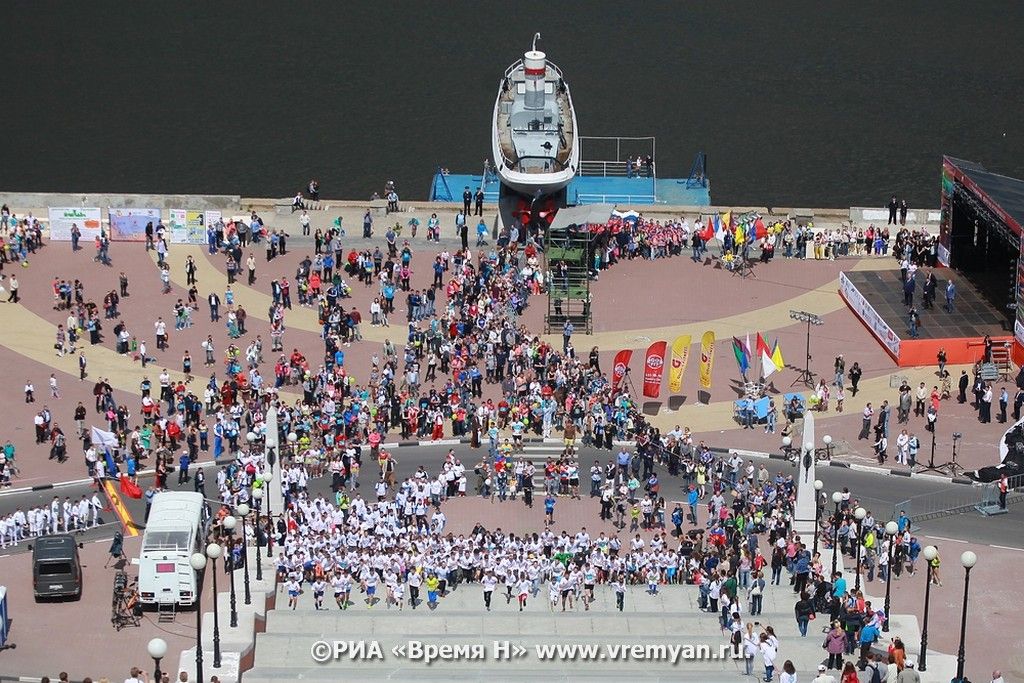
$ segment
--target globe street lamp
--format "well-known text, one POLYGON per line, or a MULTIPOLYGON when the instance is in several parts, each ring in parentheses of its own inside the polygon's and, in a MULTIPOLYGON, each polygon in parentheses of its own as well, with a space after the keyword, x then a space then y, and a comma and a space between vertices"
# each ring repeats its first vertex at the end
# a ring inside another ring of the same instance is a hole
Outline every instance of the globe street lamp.
POLYGON ((155 683, 159 683, 163 674, 160 669, 160 662, 167 652, 168 646, 165 640, 158 638, 153 638, 148 643, 147 648, 149 655, 153 658, 155 666, 154 677, 155 683))
POLYGON ((964 678, 965 658, 965 637, 967 621, 967 615, 970 572, 977 562, 977 555, 971 551, 965 551, 961 556, 961 564, 965 568, 964 589, 961 622, 960 637, 957 661, 957 673, 954 683, 966 683, 964 678))
MULTIPOLYGON (((196 671, 197 675, 196 680, 201 681, 205 680, 203 673, 203 648, 201 632, 202 617, 201 598, 201 593, 197 590, 196 595, 197 630, 196 639, 196 671)), ((198 552, 191 555, 190 560, 190 565, 197 574, 196 581, 198 586, 202 578, 208 560, 204 554, 198 552)))
POLYGON ((831 574, 833 578, 837 571, 837 561, 840 550, 839 541, 840 513, 840 508, 843 498, 843 494, 837 491, 832 494, 832 500, 835 506, 833 521, 833 543, 832 570, 831 574))
POLYGON ((832 449, 833 438, 827 434, 823 436, 823 443, 825 444, 826 458, 827 460, 831 461, 832 454, 831 447, 832 449))
POLYGON ((932 561, 938 556, 937 547, 930 545, 924 548, 922 553, 926 561, 926 588, 921 637, 919 662, 918 671, 926 671, 927 636, 930 594, 930 587, 932 583, 932 561))
POLYGON ((819 520, 821 515, 820 492, 824 488, 824 483, 820 480, 815 480, 814 484, 815 494, 815 525, 812 557, 818 553, 819 520))
POLYGON ((863 531, 862 527, 867 511, 862 507, 857 507, 853 515, 857 519, 856 548, 856 573, 855 590, 859 591, 861 587, 861 547, 863 543, 863 531))
POLYGON ((206 548, 206 556, 212 562, 213 590, 213 621, 214 625, 213 638, 213 657, 214 655, 213 667, 218 670, 221 666, 220 638, 218 612, 218 602, 216 561, 222 556, 222 549, 220 545, 216 543, 209 543, 206 548))
POLYGON ((784 436, 782 439, 782 444, 784 455, 788 461, 792 456, 792 438, 789 436, 784 436))
POLYGON ((263 488, 254 488, 252 492, 252 496, 255 506, 255 534, 256 556, 256 581, 262 581, 262 566, 259 534, 261 529, 260 512, 261 503, 264 493, 263 488))
POLYGON ((294 459, 295 455, 295 445, 298 440, 298 436, 293 430, 287 434, 286 439, 288 443, 289 447, 289 452, 290 456, 294 459))
POLYGON ((242 555, 244 579, 244 604, 251 605, 250 580, 247 558, 247 544, 246 519, 250 512, 249 506, 245 503, 241 503, 236 508, 236 512, 241 521, 242 527, 242 555))
MULTIPOLYGON (((267 552, 269 558, 273 549, 273 519, 270 502, 271 503, 270 489, 265 488, 266 494, 266 513, 268 525, 271 528, 267 534, 267 552)), ((269 464, 263 472, 262 477, 265 487, 273 487, 273 477, 271 468, 269 464)))
POLYGON ((229 537, 228 556, 225 560, 225 567, 228 568, 228 558, 231 562, 230 567, 230 628, 237 628, 238 625, 236 603, 234 553, 234 544, 235 540, 234 533, 237 523, 235 516, 226 516, 222 522, 223 526, 229 537))
POLYGON ((889 632, 890 606, 890 594, 891 578, 893 570, 894 547, 896 536, 899 532, 899 525, 894 521, 888 521, 885 526, 885 532, 888 538, 888 542, 886 551, 887 555, 886 590, 884 608, 884 617, 882 627, 883 632, 889 632))

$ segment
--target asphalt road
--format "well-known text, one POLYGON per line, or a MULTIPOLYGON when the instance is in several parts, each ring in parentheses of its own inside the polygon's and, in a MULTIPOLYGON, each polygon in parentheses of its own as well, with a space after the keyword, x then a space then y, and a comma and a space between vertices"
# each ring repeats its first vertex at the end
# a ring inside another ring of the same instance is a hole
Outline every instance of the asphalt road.
MULTIPOLYGON (((829 492, 847 487, 877 519, 889 519, 897 505, 909 500, 910 518, 944 502, 968 503, 981 498, 981 488, 951 483, 946 479, 923 477, 911 478, 877 474, 836 467, 820 467, 816 476, 825 483, 824 491, 829 492)), ((1020 530, 1024 521, 1024 507, 1011 507, 1007 514, 987 518, 972 509, 958 514, 922 521, 916 525, 918 533, 934 538, 966 540, 975 543, 1024 549, 1024 535, 1020 530)), ((77 499, 84 495, 91 496, 94 488, 90 482, 47 490, 0 494, 0 515, 6 515, 19 507, 23 509, 47 503, 55 496, 77 499)), ((422 463, 429 472, 436 472, 450 446, 415 446, 395 449, 398 460, 398 479, 411 476, 422 463)), ((112 510, 102 513, 106 524, 81 534, 83 542, 111 538, 120 527, 117 516, 112 510)), ((604 463, 613 455, 609 451, 582 447, 579 455, 584 476, 594 460, 604 463)), ((139 530, 144 529, 144 501, 122 498, 125 508, 139 530)), ((673 479, 659 468, 663 494, 671 501, 675 493, 682 497, 682 481, 673 479)), ((528 446, 527 455, 539 463, 559 451, 556 445, 528 446)), ((478 461, 483 451, 474 451, 463 445, 456 447, 456 452, 469 469, 478 461)), ((770 472, 796 473, 796 467, 787 462, 773 459, 768 466, 770 472)), ((330 478, 310 480, 310 492, 329 494, 330 478)), ((369 490, 374 468, 365 467, 361 479, 364 492, 369 490)), ((190 484, 179 487, 174 474, 168 478, 172 490, 192 490, 190 484)), ((0 551, 0 555, 27 551, 26 542, 18 546, 0 551)), ((207 492, 212 493, 213 473, 208 469, 207 492)), ((152 478, 143 476, 139 483, 145 488, 152 478)), ((599 508, 595 502, 595 516, 599 508)))

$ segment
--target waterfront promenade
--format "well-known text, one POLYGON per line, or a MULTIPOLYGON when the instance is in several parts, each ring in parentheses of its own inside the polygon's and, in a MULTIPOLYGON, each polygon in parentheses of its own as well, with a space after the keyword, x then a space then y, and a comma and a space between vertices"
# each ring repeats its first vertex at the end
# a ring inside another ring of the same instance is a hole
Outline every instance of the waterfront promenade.
MULTIPOLYGON (((778 338, 788 366, 773 379, 780 394, 788 390, 803 364, 805 329, 789 318, 789 309, 808 310, 824 317, 825 325, 813 331, 811 369, 829 381, 833 357, 841 353, 862 366, 865 374, 856 398, 848 394, 843 414, 830 410, 819 415, 818 433, 834 436, 835 460, 864 470, 877 465, 869 442, 857 438, 863 404, 894 400, 893 376, 935 384, 935 368, 898 369, 836 295, 838 272, 848 269, 894 269, 892 258, 851 258, 834 261, 777 260, 755 268, 756 280, 743 280, 713 266, 690 261, 685 254, 679 258, 619 262, 593 283, 595 334, 572 338, 579 354, 598 346, 602 368, 609 368, 616 350, 635 348, 634 365, 638 377, 643 350, 651 341, 714 330, 719 341, 709 405, 698 405, 695 361, 686 374, 681 395, 643 404, 642 408, 664 432, 679 424, 716 447, 778 454, 781 439, 760 429, 744 430, 732 413, 739 374, 728 345, 732 338, 763 333, 770 343, 778 338)), ((91 244, 74 254, 67 243, 49 243, 22 268, 4 267, 18 276, 22 304, 0 304, 5 323, 0 329, 0 360, 9 371, 0 393, 10 407, 9 431, 0 435, 16 445, 21 474, 14 487, 42 486, 87 478, 76 446, 68 463, 47 460, 45 449, 32 443, 32 417, 45 402, 62 425, 71 425, 71 411, 79 399, 88 407, 91 421, 93 379, 108 378, 118 400, 138 413, 138 387, 143 375, 155 380, 165 366, 174 379, 181 377, 181 355, 190 350, 200 387, 210 375, 202 366, 201 342, 210 333, 221 350, 227 343, 223 324, 210 324, 204 300, 211 291, 223 296, 228 284, 223 255, 210 256, 204 246, 170 245, 171 292, 162 295, 154 256, 139 243, 113 243, 110 268, 93 262, 91 244), (120 271, 128 275, 130 295, 122 301, 120 318, 137 338, 147 340, 154 362, 146 368, 114 351, 110 331, 101 345, 86 345, 89 378, 80 383, 75 355, 58 357, 51 348, 54 332, 67 313, 53 310, 50 283, 54 277, 85 282, 85 300, 96 301, 116 285, 120 271), (192 328, 170 331, 170 348, 158 351, 152 333, 157 316, 171 321, 173 302, 188 295, 184 264, 190 256, 198 266, 199 307, 192 328), (35 384, 37 403, 25 404, 21 390, 26 378, 35 384), (58 378, 60 398, 50 398, 47 380, 52 372, 58 378)), ((258 210, 268 227, 289 232, 288 253, 267 263, 261 250, 254 250, 258 280, 250 287, 243 278, 232 287, 235 302, 248 311, 246 342, 258 335, 269 341, 270 279, 293 276, 298 262, 312 253, 312 240, 299 236, 298 215, 263 203, 258 210)), ((382 245, 383 231, 392 220, 406 226, 411 215, 421 218, 416 238, 403 231, 413 251, 412 287, 425 288, 431 283, 429 264, 438 249, 456 250, 453 212, 441 210, 442 244, 425 244, 425 221, 434 208, 413 204, 417 211, 375 218, 375 239, 361 239, 364 204, 311 212, 312 229, 328 229, 340 214, 347 231, 345 250, 382 245)), ((992 464, 1003 425, 978 423, 972 407, 943 401, 938 458, 948 460, 951 432, 963 432, 961 463, 969 468, 992 464)), ((350 282, 355 292, 345 303, 363 312, 362 341, 345 348, 346 363, 360 384, 384 341, 404 344, 404 310, 397 310, 388 328, 370 326, 368 308, 377 289, 350 282)), ((288 313, 284 347, 317 358, 323 351, 314 309, 296 307, 288 313)), ((1012 615, 999 622, 1004 640, 982 637, 994 616, 980 609, 972 612, 971 652, 992 662, 1001 647, 1011 647, 1012 615)), ((24 583, 25 555, 0 558, 0 569, 24 583)), ((543 306, 530 305, 520 320, 530 330, 540 330, 543 306)), ((990 549, 983 551, 986 563, 1010 563, 1016 550, 990 549)), ((99 602, 91 609, 102 612, 110 577, 102 573, 93 592, 99 602)), ((951 590, 943 608, 933 606, 951 622, 956 619, 957 599, 951 590)), ((90 549, 90 567, 100 573, 103 542, 90 549)), ((936 636, 934 647, 950 653, 955 643, 948 633, 936 636)), ((924 418, 911 416, 907 426, 925 440, 924 418)), ((119 664, 144 663, 144 641, 133 635, 138 656, 119 664)), ((22 659, 16 670, 31 673, 44 659, 22 659)), ((0 662, 16 661, 32 649, 0 653, 0 662)), ((979 546, 1020 546, 1008 538, 987 541, 979 546)), ((947 559, 951 577, 959 548, 950 544, 947 559)), ((594 514, 582 505, 573 515, 585 524, 594 514)), ((187 647, 188 622, 182 622, 177 646, 187 647)), ((281 395, 290 401, 302 396, 292 386, 281 395)), ((485 397, 497 398, 496 387, 486 386, 485 397)), ((425 450, 433 466, 442 455, 425 450)), ((93 672, 104 661, 87 659, 93 672)), ((890 459, 885 466, 909 473, 890 459)), ((215 370, 222 377, 220 350, 215 370)), ((18 609, 31 609, 21 596, 18 609)), ((992 570, 978 568, 982 580, 992 570)), ((493 209, 483 217, 491 225, 493 209)), ((970 670, 975 678, 985 667, 970 670)), ((548 339, 560 347, 561 337, 548 339)), ((482 512, 472 507, 464 515, 482 512)))

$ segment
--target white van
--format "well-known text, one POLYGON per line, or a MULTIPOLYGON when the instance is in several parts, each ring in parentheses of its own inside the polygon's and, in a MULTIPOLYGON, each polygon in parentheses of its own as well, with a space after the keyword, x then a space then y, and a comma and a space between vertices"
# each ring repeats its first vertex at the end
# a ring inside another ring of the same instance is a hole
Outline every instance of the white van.
POLYGON ((140 601, 147 605, 175 603, 182 606, 192 605, 197 599, 197 576, 190 563, 191 554, 205 551, 207 523, 207 513, 202 495, 196 492, 160 492, 154 496, 144 534, 139 562, 139 587, 140 601))

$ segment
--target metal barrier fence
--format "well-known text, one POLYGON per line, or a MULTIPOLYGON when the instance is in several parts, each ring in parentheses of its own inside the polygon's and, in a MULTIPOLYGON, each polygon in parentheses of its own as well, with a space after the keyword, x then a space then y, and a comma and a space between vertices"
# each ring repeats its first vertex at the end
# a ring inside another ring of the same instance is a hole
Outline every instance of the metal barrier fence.
POLYGON ((1001 506, 998 481, 980 486, 954 485, 947 489, 918 495, 897 503, 893 507, 893 519, 897 519, 902 511, 915 524, 973 510, 987 516, 1005 513, 1009 505, 1024 501, 1024 474, 1008 479, 1008 493, 1006 497, 1006 507, 1001 506))
POLYGON ((983 486, 981 500, 974 507, 981 515, 990 516, 1007 513, 1009 505, 1024 501, 1024 475, 1018 475, 1014 477, 1009 477, 1007 483, 1007 494, 1003 500, 998 482, 989 483, 983 486))

